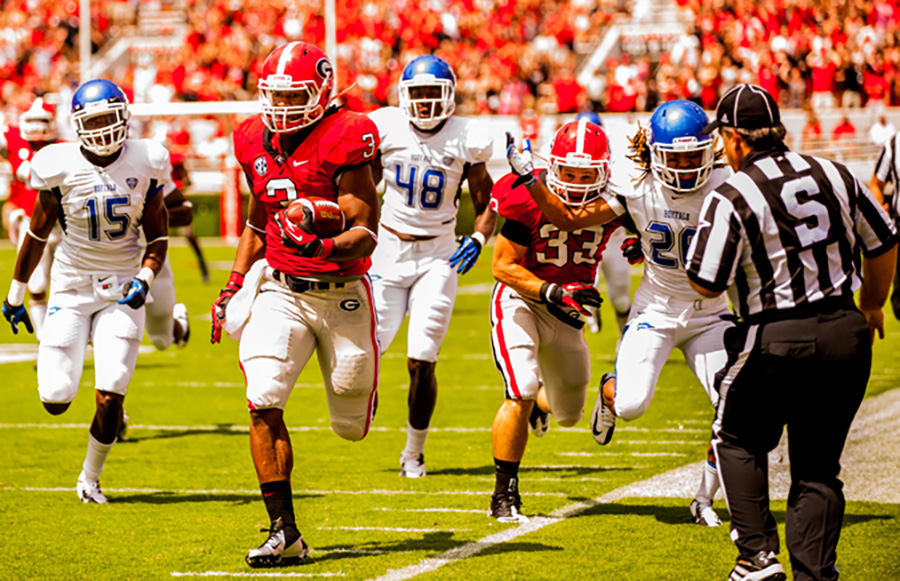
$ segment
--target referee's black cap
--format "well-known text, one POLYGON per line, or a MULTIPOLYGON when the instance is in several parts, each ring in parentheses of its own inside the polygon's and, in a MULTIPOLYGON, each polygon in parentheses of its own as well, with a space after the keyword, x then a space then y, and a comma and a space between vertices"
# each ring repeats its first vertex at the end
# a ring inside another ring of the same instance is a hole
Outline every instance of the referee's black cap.
POLYGON ((780 122, 780 112, 777 104, 772 96, 764 89, 758 85, 746 84, 738 84, 727 92, 721 99, 717 107, 715 119, 704 127, 703 131, 708 134, 720 127, 727 127, 752 130, 778 126, 780 122))

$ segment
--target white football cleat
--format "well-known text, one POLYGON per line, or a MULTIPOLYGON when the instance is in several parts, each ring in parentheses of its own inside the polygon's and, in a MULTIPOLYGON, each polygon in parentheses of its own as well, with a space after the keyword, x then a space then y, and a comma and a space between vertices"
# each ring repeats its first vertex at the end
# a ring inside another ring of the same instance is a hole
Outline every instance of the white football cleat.
POLYGON ((693 519, 695 523, 705 526, 712 527, 720 526, 722 523, 712 507, 712 502, 706 501, 700 501, 694 498, 689 508, 693 519))
POLYGON ((424 454, 420 454, 416 456, 409 456, 401 453, 400 463, 401 465, 400 477, 415 478, 421 478, 426 476, 426 468, 424 460, 424 454))
POLYGON ((269 529, 264 529, 260 532, 269 532, 270 536, 259 548, 249 550, 245 558, 248 565, 253 568, 263 568, 299 565, 309 554, 309 548, 302 536, 298 532, 298 538, 286 547, 285 527, 280 517, 269 529))
POLYGON ((601 445, 607 445, 612 437, 614 430, 616 421, 616 417, 612 410, 604 401, 603 392, 603 388, 606 383, 611 380, 615 380, 615 373, 608 372, 602 377, 597 399, 591 417, 591 426, 592 434, 596 442, 601 445))
POLYGON ((183 331, 183 334, 181 338, 174 343, 180 348, 184 348, 187 344, 190 337, 190 325, 186 305, 182 303, 177 303, 173 309, 173 318, 180 324, 183 331))
POLYGON ((77 484, 77 491, 80 500, 85 503, 90 503, 105 504, 109 502, 101 491, 99 481, 89 481, 83 472, 79 476, 77 484))

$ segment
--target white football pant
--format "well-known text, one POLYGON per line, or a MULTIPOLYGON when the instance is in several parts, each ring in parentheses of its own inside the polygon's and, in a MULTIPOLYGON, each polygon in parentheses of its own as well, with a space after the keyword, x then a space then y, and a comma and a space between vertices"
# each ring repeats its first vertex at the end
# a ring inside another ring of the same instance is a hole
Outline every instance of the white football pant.
POLYGON ((83 370, 85 353, 89 340, 94 346, 95 389, 125 396, 134 371, 145 322, 144 308, 135 309, 112 300, 96 296, 92 286, 50 293, 48 311, 39 348, 37 371, 39 395, 43 403, 70 403, 76 396, 83 370))
POLYGON ((300 374, 315 350, 324 380, 332 427, 335 433, 345 439, 355 441, 365 437, 371 424, 379 374, 380 351, 378 345, 370 279, 366 276, 339 289, 313 290, 298 294, 272 278, 268 268, 240 340, 239 355, 247 386, 246 395, 250 409, 284 408, 300 374))
POLYGON ((573 426, 582 418, 591 372, 590 356, 583 332, 552 315, 545 304, 523 298, 507 286, 497 283, 494 288, 491 301, 492 347, 495 363, 504 380, 507 399, 535 400, 539 388, 543 383, 551 412, 561 426, 573 426))
POLYGON ((151 342, 157 350, 164 350, 171 346, 174 340, 174 325, 173 310, 176 303, 176 297, 173 274, 168 254, 159 272, 150 287, 150 295, 153 301, 148 301, 145 307, 147 312, 146 319, 146 331, 151 342))
POLYGON ((383 351, 387 350, 408 311, 409 315, 407 356, 412 359, 435 362, 449 326, 458 286, 457 274, 450 265, 449 259, 458 247, 454 235, 444 235, 428 241, 406 242, 380 227, 378 244, 372 256, 372 272, 376 311, 378 315, 378 335, 383 351))
POLYGON ((735 324, 723 318, 731 315, 726 295, 711 299, 687 301, 658 296, 645 286, 641 286, 636 293, 631 313, 618 349, 615 366, 616 380, 614 407, 617 416, 629 421, 638 418, 647 410, 654 395, 659 375, 674 348, 679 348, 683 353, 687 364, 701 383, 714 408, 719 400, 714 388, 714 376, 725 365, 727 358, 724 342, 724 332, 735 324))

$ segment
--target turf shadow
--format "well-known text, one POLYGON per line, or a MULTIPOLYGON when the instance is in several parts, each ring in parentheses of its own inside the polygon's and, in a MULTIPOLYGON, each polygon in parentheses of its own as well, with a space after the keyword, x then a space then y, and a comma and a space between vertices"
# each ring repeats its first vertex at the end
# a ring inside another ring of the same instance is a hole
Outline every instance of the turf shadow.
POLYGON ((455 533, 448 531, 436 531, 427 533, 420 537, 400 539, 386 542, 374 541, 352 544, 344 544, 325 546, 313 546, 317 551, 333 551, 324 555, 315 555, 307 562, 314 563, 360 558, 373 558, 371 553, 360 553, 342 552, 352 550, 383 551, 387 554, 393 553, 423 551, 438 554, 466 544, 468 540, 454 540, 455 533))
MULTIPOLYGON (((185 503, 220 502, 247 504, 261 500, 261 493, 257 492, 216 494, 210 493, 189 493, 185 494, 166 492, 156 492, 154 493, 117 493, 109 498, 109 504, 155 504, 160 505, 185 503)), ((319 498, 324 495, 318 494, 296 494, 292 496, 296 500, 319 498)))
POLYGON ((139 437, 129 434, 127 438, 117 444, 124 444, 135 443, 146 440, 156 440, 177 438, 202 435, 236 435, 248 437, 248 432, 246 429, 242 430, 233 429, 234 424, 220 424, 214 429, 209 429, 163 430, 159 430, 158 433, 139 437))

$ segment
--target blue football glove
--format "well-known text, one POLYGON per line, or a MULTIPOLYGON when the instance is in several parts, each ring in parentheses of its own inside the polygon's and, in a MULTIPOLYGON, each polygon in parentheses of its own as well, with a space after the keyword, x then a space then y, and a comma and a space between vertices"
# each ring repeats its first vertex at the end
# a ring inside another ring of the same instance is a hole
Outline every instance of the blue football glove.
POLYGON ((469 236, 457 238, 459 246, 450 259, 450 263, 451 267, 456 268, 459 274, 465 274, 473 267, 477 260, 482 249, 481 243, 476 239, 469 236))
POLYGON ((118 304, 126 304, 132 308, 137 309, 143 306, 145 303, 149 288, 149 285, 142 279, 136 277, 131 280, 125 295, 122 299, 118 300, 118 304))
POLYGON ((12 306, 7 299, 4 299, 2 310, 3 315, 11 325, 14 334, 18 334, 18 326, 21 322, 28 332, 33 334, 34 330, 30 318, 24 305, 12 306))
MULTIPOLYGON (((506 133, 507 141, 507 146, 506 150, 507 158, 509 164, 512 172, 521 177, 525 176, 530 177, 530 181, 524 184, 526 187, 532 185, 536 180, 533 173, 534 169, 532 161, 526 156, 522 155, 516 147, 514 137, 508 132, 506 133)), ((530 151, 530 142, 526 140, 526 149, 530 151)))

